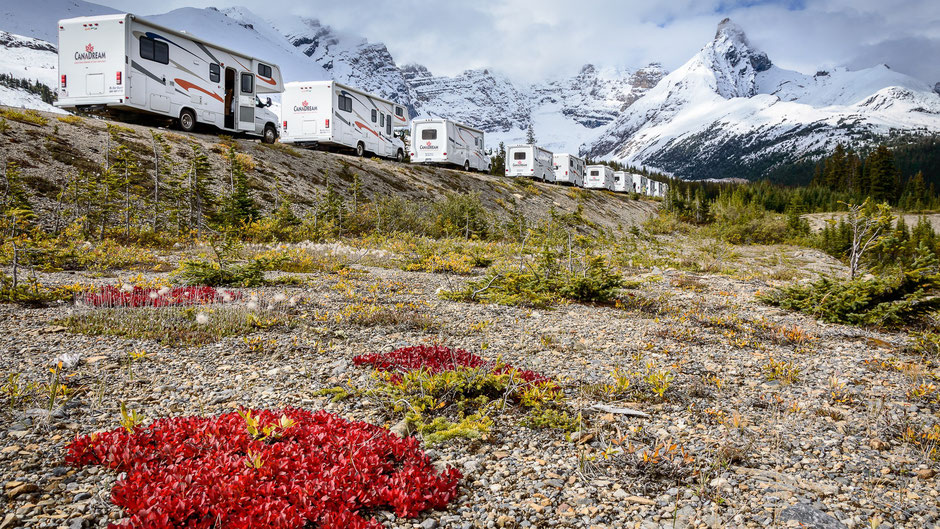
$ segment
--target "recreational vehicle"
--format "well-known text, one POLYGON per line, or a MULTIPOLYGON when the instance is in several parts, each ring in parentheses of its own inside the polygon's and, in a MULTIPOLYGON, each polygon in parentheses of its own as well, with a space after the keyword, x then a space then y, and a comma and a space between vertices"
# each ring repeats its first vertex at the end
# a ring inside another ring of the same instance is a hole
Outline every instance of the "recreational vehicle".
POLYGON ((368 153, 400 161, 404 160, 405 146, 395 129, 406 124, 408 120, 405 107, 393 102, 334 81, 287 82, 281 105, 281 142, 304 146, 353 149, 359 157, 368 153))
POLYGON ((614 176, 613 185, 611 190, 617 192, 625 193, 633 191, 633 182, 631 174, 623 171, 615 171, 614 176))
POLYGON ((553 155, 553 160, 555 179, 555 183, 565 183, 579 187, 583 185, 585 163, 583 159, 571 154, 562 153, 553 155))
POLYGON ((192 131, 201 123, 215 126, 226 131, 261 136, 265 142, 272 143, 277 139, 277 116, 269 110, 270 98, 263 102, 258 95, 283 92, 280 69, 275 64, 215 45, 188 34, 163 27, 131 14, 115 14, 60 20, 58 24, 58 57, 59 79, 57 106, 68 109, 143 113, 176 119, 183 131, 192 131))
POLYGON ((541 180, 545 182, 555 182, 555 173, 553 161, 553 154, 549 151, 535 145, 525 144, 509 146, 506 150, 506 176, 513 177, 522 176, 541 180))
POLYGON ((609 166, 603 165, 591 165, 587 167, 584 179, 584 189, 605 189, 612 190, 614 179, 613 171, 609 166))
POLYGON ((661 184, 657 181, 653 180, 649 180, 648 187, 648 195, 652 197, 656 197, 660 196, 660 186, 661 184))
POLYGON ((632 174, 633 188, 633 192, 646 195, 649 181, 647 177, 639 174, 632 174))
POLYGON ((412 121, 410 158, 413 163, 452 165, 460 166, 465 170, 489 171, 491 164, 490 157, 485 150, 484 131, 446 119, 421 119, 412 121))

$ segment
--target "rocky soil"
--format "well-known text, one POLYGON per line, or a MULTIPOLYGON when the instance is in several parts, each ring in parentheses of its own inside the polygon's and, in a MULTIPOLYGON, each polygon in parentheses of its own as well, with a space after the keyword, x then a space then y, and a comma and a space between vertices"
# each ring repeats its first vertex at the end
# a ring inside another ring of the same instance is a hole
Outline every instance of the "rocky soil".
MULTIPOLYGON (((392 195, 428 204, 449 194, 479 193, 481 204, 497 217, 504 219, 516 213, 529 217, 542 217, 552 208, 560 212, 573 212, 580 206, 587 221, 608 228, 638 224, 656 213, 659 203, 651 200, 634 200, 627 196, 605 191, 583 191, 569 187, 538 183, 520 187, 504 177, 421 165, 401 164, 375 158, 358 158, 349 155, 265 145, 254 139, 237 139, 238 150, 251 156, 256 166, 248 173, 254 197, 264 209, 271 210, 278 196, 291 201, 298 215, 306 213, 329 182, 333 189, 348 199, 352 198, 354 177, 359 176, 360 193, 370 199, 392 195)), ((147 181, 152 179, 154 143, 151 132, 162 133, 169 144, 175 172, 185 172, 192 162, 191 142, 195 142, 209 157, 217 187, 229 181, 227 147, 219 144, 219 136, 209 131, 197 134, 187 134, 174 130, 88 118, 76 123, 60 122, 54 114, 39 113, 48 119, 47 125, 37 125, 8 120, 8 130, 0 133, 0 163, 16 162, 32 195, 37 214, 51 223, 56 209, 55 198, 79 171, 98 171, 105 162, 109 146, 108 122, 122 127, 119 137, 141 160, 147 181)))
MULTIPOLYGON (((720 527, 921 528, 940 525, 936 454, 931 444, 905 441, 904 431, 937 424, 937 399, 908 397, 909 389, 938 376, 936 361, 907 353, 908 336, 827 324, 760 304, 754 297, 773 280, 652 268, 628 269, 628 277, 639 282, 620 307, 571 304, 546 311, 442 301, 435 292, 460 286, 467 278, 362 266, 362 273, 345 276, 310 274, 305 285, 254 290, 263 301, 279 293, 300 297, 293 328, 274 328, 251 335, 265 343, 254 351, 241 335, 200 347, 168 347, 153 341, 70 334, 58 322, 69 314, 96 309, 65 304, 40 309, 0 304, 0 375, 19 373, 21 382, 49 382, 50 368, 63 353, 77 353, 81 359, 63 378, 73 393, 64 405, 39 395, 0 408, 0 484, 3 488, 0 527, 104 527, 123 515, 108 499, 116 476, 100 467, 73 468, 63 465, 63 447, 77 435, 118 427, 120 401, 149 418, 227 412, 238 406, 265 408, 292 406, 333 411, 346 417, 392 426, 379 405, 364 397, 335 402, 313 395, 316 390, 344 384, 368 386, 371 373, 351 364, 352 356, 420 343, 442 343, 555 377, 562 383, 569 405, 583 413, 582 428, 574 433, 526 428, 512 410, 499 414, 490 433, 476 441, 456 440, 428 449, 433 460, 462 470, 461 495, 447 510, 405 520, 383 511, 377 515, 387 528, 440 527, 716 528, 720 527), (588 388, 610 381, 613 370, 641 373, 664 369, 676 375, 663 399, 605 403, 644 412, 647 418, 590 410, 603 400, 588 388), (343 311, 370 294, 375 304, 412 306, 432 319, 428 329, 402 322, 362 327, 342 318, 343 311), (767 379, 769 361, 793 363, 793 380, 767 379), (658 461, 642 462, 634 454, 672 445, 658 461), (128 366, 128 353, 144 349, 146 357, 128 366)), ((114 284, 115 279, 62 273, 41 275, 43 282, 114 284)))

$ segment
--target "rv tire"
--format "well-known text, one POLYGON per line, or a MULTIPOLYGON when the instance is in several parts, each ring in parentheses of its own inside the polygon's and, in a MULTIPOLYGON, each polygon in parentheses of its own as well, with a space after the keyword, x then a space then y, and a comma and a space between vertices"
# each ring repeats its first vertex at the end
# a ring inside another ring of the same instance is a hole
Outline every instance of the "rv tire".
POLYGON ((365 154, 365 147, 363 143, 359 142, 356 147, 355 152, 357 157, 363 157, 365 154))
POLYGON ((276 129, 271 125, 269 124, 265 126, 264 131, 262 137, 262 142, 267 144, 271 144, 275 143, 277 136, 276 129))
POLYGON ((403 150, 399 149, 396 154, 395 159, 398 163, 402 163, 404 159, 404 155, 403 150))
POLYGON ((184 109, 180 112, 179 123, 180 127, 183 131, 188 132, 193 132, 196 127, 196 121, 194 112, 190 109, 184 109))
POLYGON ((468 160, 465 160, 465 162, 463 166, 463 170, 467 172, 471 171, 470 170, 470 165, 468 160))

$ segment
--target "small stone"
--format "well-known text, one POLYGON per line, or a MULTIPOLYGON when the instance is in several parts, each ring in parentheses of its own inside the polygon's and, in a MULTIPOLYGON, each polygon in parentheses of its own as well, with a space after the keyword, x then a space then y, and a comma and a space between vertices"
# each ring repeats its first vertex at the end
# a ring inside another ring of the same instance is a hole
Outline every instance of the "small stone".
POLYGON ((783 522, 797 522, 797 527, 803 527, 807 529, 847 529, 846 526, 835 518, 809 505, 801 504, 797 504, 781 511, 779 520, 783 522))
POLYGON ((7 495, 8 499, 12 499, 22 494, 38 491, 40 489, 37 485, 29 483, 24 483, 7 491, 7 495))
POLYGON ((628 496, 624 499, 630 503, 634 503, 651 506, 656 504, 655 500, 648 498, 636 496, 628 496))
POLYGON ((920 479, 931 479, 936 473, 934 469, 930 468, 925 468, 923 469, 919 469, 914 472, 916 476, 920 479))
POLYGON ((428 518, 421 523, 420 528, 423 529, 436 529, 438 526, 438 521, 432 518, 428 518))

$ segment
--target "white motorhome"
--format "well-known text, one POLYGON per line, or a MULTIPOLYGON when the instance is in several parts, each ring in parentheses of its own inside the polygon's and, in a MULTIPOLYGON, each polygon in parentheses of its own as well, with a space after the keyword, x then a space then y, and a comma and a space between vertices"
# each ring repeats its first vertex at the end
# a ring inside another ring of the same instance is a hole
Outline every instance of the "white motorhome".
POLYGON ((565 183, 579 187, 583 185, 585 162, 583 159, 571 154, 562 153, 560 154, 553 154, 553 162, 555 178, 555 183, 565 183))
POLYGON ((648 190, 647 195, 652 197, 656 197, 660 196, 660 182, 650 179, 648 182, 648 190))
POLYGON ((613 190, 614 175, 613 171, 609 166, 603 165, 591 165, 587 167, 584 179, 584 189, 604 189, 613 190))
POLYGON ((611 190, 617 192, 625 193, 633 191, 633 182, 632 175, 623 171, 615 171, 614 176, 613 185, 611 190))
POLYGON ((530 144, 523 144, 506 147, 505 174, 510 177, 527 177, 553 183, 555 182, 555 173, 553 161, 553 153, 541 147, 530 144))
POLYGON ((641 194, 647 194, 648 184, 649 181, 647 177, 639 174, 632 174, 633 186, 633 192, 641 194))
POLYGON ((143 113, 176 119, 183 130, 192 132, 200 122, 232 132, 261 136, 265 142, 272 143, 277 139, 277 116, 267 108, 271 104, 270 97, 263 103, 258 94, 282 93, 283 85, 280 70, 275 64, 215 45, 188 34, 163 27, 131 14, 116 14, 60 20, 58 26, 58 57, 59 81, 57 106, 68 109, 143 113))
POLYGON ((449 165, 457 165, 465 170, 490 171, 491 161, 488 153, 485 149, 485 136, 483 131, 460 123, 445 119, 420 119, 412 121, 410 158, 413 163, 449 165))
POLYGON ((405 146, 395 129, 408 124, 408 117, 404 106, 335 81, 287 82, 281 105, 281 142, 304 146, 344 148, 353 149, 359 157, 368 153, 400 161, 404 160, 405 146))

